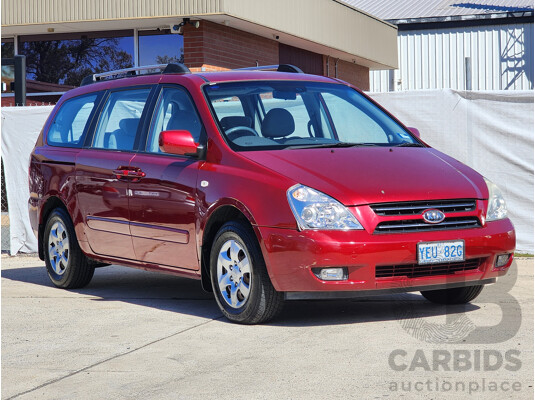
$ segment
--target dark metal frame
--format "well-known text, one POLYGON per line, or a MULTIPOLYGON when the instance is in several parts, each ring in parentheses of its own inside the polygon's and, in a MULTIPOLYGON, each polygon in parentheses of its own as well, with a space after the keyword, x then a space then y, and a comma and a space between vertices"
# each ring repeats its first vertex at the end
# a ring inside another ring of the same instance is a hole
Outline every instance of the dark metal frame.
POLYGON ((15 55, 14 58, 2 58, 1 63, 3 66, 12 65, 14 66, 14 81, 15 103, 16 106, 26 106, 26 56, 22 55, 15 55))

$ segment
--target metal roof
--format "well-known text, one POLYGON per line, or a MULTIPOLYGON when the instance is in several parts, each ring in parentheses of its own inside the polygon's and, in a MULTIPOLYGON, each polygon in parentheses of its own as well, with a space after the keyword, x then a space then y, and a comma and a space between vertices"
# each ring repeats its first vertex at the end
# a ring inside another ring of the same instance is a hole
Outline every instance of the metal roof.
POLYGON ((384 20, 397 20, 402 19, 425 18, 490 14, 497 14, 526 11, 534 11, 533 0, 406 0, 402 1, 396 0, 342 0, 344 3, 384 20))

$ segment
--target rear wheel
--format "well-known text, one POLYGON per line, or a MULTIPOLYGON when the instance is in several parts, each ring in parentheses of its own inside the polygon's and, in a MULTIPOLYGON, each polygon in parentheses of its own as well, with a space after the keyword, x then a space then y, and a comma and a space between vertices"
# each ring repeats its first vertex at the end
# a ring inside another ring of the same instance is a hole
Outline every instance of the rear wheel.
POLYGON ((473 286, 469 286, 456 288, 437 290, 426 291, 422 291, 421 294, 428 300, 435 303, 442 304, 462 304, 467 303, 475 299, 481 292, 483 288, 483 285, 477 285, 473 286))
POLYGON ((211 250, 210 261, 210 268, 212 285, 216 301, 223 314, 231 321, 246 324, 254 324, 268 321, 273 318, 282 310, 283 302, 283 294, 275 290, 269 278, 263 258, 255 236, 251 229, 238 222, 228 222, 217 233, 211 250))
POLYGON ((62 209, 58 208, 51 212, 49 216, 45 227, 43 239, 45 262, 49 278, 55 286, 63 288, 80 288, 85 286, 89 283, 93 276, 94 268, 89 262, 87 258, 82 252, 78 244, 71 220, 67 213, 62 209))

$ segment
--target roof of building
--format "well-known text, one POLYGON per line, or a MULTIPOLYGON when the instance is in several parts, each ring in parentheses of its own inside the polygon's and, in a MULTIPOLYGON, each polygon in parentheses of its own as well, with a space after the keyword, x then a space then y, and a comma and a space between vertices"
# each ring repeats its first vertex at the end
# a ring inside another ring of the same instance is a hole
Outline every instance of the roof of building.
POLYGON ((119 1, 97 0, 90 2, 83 0, 2 0, 1 5, 1 37, 30 36, 41 38, 45 35, 81 32, 129 30, 152 30, 176 25, 184 18, 211 22, 260 36, 302 49, 351 62, 374 69, 396 68, 398 63, 397 56, 397 27, 367 13, 350 6, 340 0, 314 0, 314 6, 304 7, 312 2, 303 0, 296 1, 280 0, 261 1, 239 0, 123 0, 119 1))
POLYGON ((528 11, 534 12, 533 0, 424 0, 407 0, 403 1, 395 0, 343 0, 345 3, 372 15, 384 20, 392 20, 425 18, 493 14, 497 14, 528 11))

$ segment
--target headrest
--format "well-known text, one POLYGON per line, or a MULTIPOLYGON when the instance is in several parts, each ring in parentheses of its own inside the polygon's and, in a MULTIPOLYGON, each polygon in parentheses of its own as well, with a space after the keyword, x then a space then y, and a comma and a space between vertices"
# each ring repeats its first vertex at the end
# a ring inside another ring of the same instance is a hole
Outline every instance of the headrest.
POLYGON ((274 108, 269 111, 266 115, 262 123, 261 128, 262 135, 265 137, 272 138, 285 137, 293 133, 295 129, 295 123, 293 117, 290 112, 284 109, 278 108, 274 108))
POLYGON ((252 126, 252 120, 250 117, 246 116, 227 116, 222 118, 221 117, 220 123, 224 130, 227 130, 231 128, 241 126, 245 126, 251 128, 252 126))
POLYGON ((200 135, 201 125, 196 114, 192 112, 181 110, 176 110, 171 116, 166 127, 166 130, 188 130, 196 139, 200 135))
POLYGON ((135 136, 140 119, 138 118, 126 118, 128 119, 123 119, 119 121, 119 125, 120 129, 126 132, 130 135, 134 135, 135 136))

